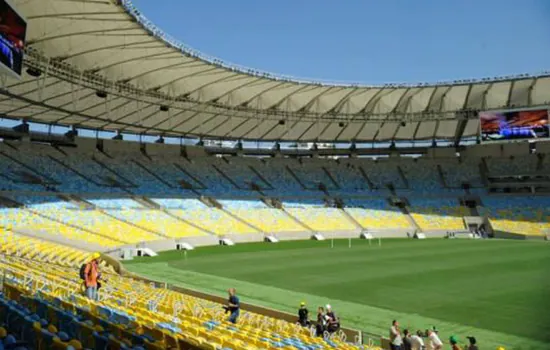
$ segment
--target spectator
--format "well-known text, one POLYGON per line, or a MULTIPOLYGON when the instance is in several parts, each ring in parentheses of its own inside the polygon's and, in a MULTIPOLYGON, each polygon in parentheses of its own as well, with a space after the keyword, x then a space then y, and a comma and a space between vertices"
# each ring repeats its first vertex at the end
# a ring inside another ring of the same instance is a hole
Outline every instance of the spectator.
POLYGON ((308 327, 310 325, 309 316, 309 312, 306 306, 305 302, 301 302, 300 307, 300 309, 298 311, 298 321, 300 325, 304 327, 308 327))
POLYGON ((230 314, 228 321, 232 323, 236 324, 240 313, 240 301, 238 297, 236 296, 236 292, 235 288, 230 288, 228 291, 229 296, 228 300, 228 304, 226 307, 226 309, 230 314))
POLYGON ((469 341, 469 345, 467 349, 468 350, 479 350, 477 345, 477 341, 475 337, 468 336, 470 337, 467 337, 469 341))
POLYGON ((393 320, 392 322, 392 326, 390 328, 390 345, 392 350, 401 350, 402 348, 403 342, 401 334, 399 327, 399 324, 397 320, 393 320))
POLYGON ((411 350, 412 348, 412 344, 411 335, 408 329, 405 329, 403 332, 403 349, 406 350, 411 350))
POLYGON ((318 309, 317 317, 316 332, 316 336, 320 337, 321 336, 322 336, 326 328, 326 323, 325 312, 324 308, 320 306, 318 309))
POLYGON ((457 340, 456 336, 452 335, 449 339, 449 342, 451 345, 452 350, 462 350, 462 348, 458 346, 458 338, 457 340))
POLYGON ((418 330, 416 334, 411 336, 410 338, 411 340, 411 349, 414 350, 424 350, 425 348, 422 331, 418 330))
POLYGON ((429 340, 429 345, 430 345, 429 349, 434 350, 442 350, 443 346, 443 344, 438 335, 435 329, 433 329, 427 331, 427 335, 429 340))
POLYGON ((86 264, 84 271, 84 279, 86 291, 86 296, 90 299, 96 301, 98 300, 98 281, 100 276, 99 265, 99 261, 101 256, 100 253, 94 253, 91 258, 90 262, 86 264))
POLYGON ((337 332, 340 328, 340 323, 339 319, 334 312, 331 307, 332 306, 327 304, 326 307, 326 317, 325 317, 327 321, 327 330, 330 334, 331 333, 337 332))

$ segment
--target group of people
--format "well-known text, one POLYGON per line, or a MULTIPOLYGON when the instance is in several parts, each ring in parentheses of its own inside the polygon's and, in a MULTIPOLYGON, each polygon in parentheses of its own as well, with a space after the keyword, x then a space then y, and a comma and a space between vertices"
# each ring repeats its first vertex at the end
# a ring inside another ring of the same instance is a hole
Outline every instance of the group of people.
MULTIPOLYGON (((399 324, 397 320, 393 320, 389 333, 391 350, 443 350, 443 344, 435 327, 424 332, 419 330, 415 333, 411 333, 408 329, 401 331, 399 324), (428 339, 428 346, 427 348, 424 339, 428 339)), ((91 257, 88 263, 81 265, 80 276, 83 281, 86 296, 92 300, 98 301, 98 290, 101 286, 101 273, 99 268, 101 255, 95 252, 91 257)), ((337 332, 340 328, 340 321, 333 309, 328 303, 325 307, 319 306, 317 312, 317 318, 315 324, 316 336, 324 336, 325 332, 332 333, 337 332)), ((228 303, 222 308, 229 314, 228 321, 236 324, 240 313, 240 301, 236 293, 235 287, 228 290, 228 303)), ((305 302, 301 302, 298 312, 298 323, 304 327, 309 327, 313 325, 309 317, 309 312, 305 302)), ((478 350, 476 337, 467 337, 470 343, 465 350, 478 350)), ((458 340, 455 336, 451 336, 449 340, 452 350, 463 350, 458 344, 458 340)))
MULTIPOLYGON (((443 343, 440 338, 438 332, 435 328, 428 329, 424 332, 419 330, 414 334, 407 329, 406 329, 401 332, 399 324, 397 320, 393 320, 391 325, 389 334, 390 338, 390 346, 392 350, 422 350, 426 349, 435 350, 443 350, 443 343), (428 341, 428 346, 427 347, 424 340, 426 337, 428 341)), ((454 335, 449 338, 449 342, 452 350, 463 350, 458 344, 458 338, 454 335)), ((478 350, 476 337, 467 337, 469 341, 469 344, 466 350, 478 350)))
MULTIPOLYGON (((325 332, 332 333, 337 332, 340 328, 340 321, 331 306, 328 304, 324 307, 318 307, 317 318, 315 325, 316 333, 317 336, 323 336, 325 332)), ((309 318, 309 310, 308 310, 305 302, 301 302, 300 307, 298 311, 298 322, 301 326, 306 327, 310 327, 312 323, 309 318)))

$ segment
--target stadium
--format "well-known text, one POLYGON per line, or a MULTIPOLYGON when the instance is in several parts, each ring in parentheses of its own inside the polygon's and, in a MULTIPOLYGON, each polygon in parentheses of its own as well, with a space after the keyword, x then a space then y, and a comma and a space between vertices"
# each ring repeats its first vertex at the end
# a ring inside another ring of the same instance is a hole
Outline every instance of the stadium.
POLYGON ((464 347, 473 336, 483 349, 549 349, 550 231, 550 150, 548 115, 550 104, 550 73, 434 83, 369 86, 302 80, 229 64, 185 46, 154 25, 128 0, 82 1, 36 0, 0 0, 0 139, 0 349, 391 349, 397 337, 389 334, 393 319, 399 321, 399 339, 406 328, 428 345, 439 338, 447 350, 451 337, 464 347), (303 302, 312 322, 301 326, 297 314, 303 302), (328 312, 317 317, 318 306, 328 312))

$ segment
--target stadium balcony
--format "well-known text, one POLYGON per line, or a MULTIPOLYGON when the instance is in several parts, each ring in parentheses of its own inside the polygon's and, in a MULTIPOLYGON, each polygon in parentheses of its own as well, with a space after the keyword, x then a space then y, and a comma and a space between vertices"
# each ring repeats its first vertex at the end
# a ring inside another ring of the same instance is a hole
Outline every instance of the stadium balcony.
POLYGON ((468 215, 467 209, 459 206, 457 201, 452 199, 415 199, 410 199, 408 208, 411 216, 422 231, 461 231, 466 229, 463 217, 468 215))
POLYGON ((502 196, 495 196, 493 197, 483 197, 482 202, 483 206, 478 207, 480 214, 488 218, 495 232, 511 233, 526 236, 541 236, 550 235, 550 199, 546 197, 502 196))
POLYGON ((344 338, 337 336, 328 339, 312 337, 309 330, 295 324, 246 311, 241 312, 239 324, 231 324, 225 321, 226 316, 220 304, 162 288, 157 289, 154 285, 111 273, 105 273, 108 284, 102 288, 99 301, 91 301, 74 292, 80 289, 81 283, 75 270, 55 265, 49 265, 45 268, 45 263, 13 257, 8 257, 0 261, 0 268, 6 277, 4 281, 5 294, 0 301, 0 309, 8 304, 24 306, 21 319, 9 324, 22 334, 24 339, 38 349, 41 341, 47 344, 59 343, 67 345, 78 340, 80 347, 116 346, 121 349, 132 349, 140 345, 148 349, 187 348, 191 345, 203 349, 270 349, 290 347, 305 348, 375 349, 371 347, 346 343, 344 338), (56 334, 44 335, 44 328, 56 334))

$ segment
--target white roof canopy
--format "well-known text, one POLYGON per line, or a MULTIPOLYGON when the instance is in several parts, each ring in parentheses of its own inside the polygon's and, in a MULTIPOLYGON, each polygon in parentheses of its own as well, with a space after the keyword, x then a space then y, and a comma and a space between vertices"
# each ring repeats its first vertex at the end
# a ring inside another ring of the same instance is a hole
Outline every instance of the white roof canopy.
POLYGON ((24 73, 21 81, 7 79, 0 100, 0 111, 8 117, 47 123, 157 135, 194 136, 240 139, 270 140, 329 141, 454 138, 458 127, 462 136, 477 135, 479 122, 472 111, 546 106, 550 104, 550 76, 525 76, 516 78, 435 84, 368 86, 307 82, 229 66, 218 60, 210 59, 179 44, 154 27, 127 1, 104 0, 98 1, 15 0, 15 5, 28 19, 26 66, 41 70, 41 77, 35 77, 24 73), (96 91, 106 92, 106 98, 98 97, 96 91))

